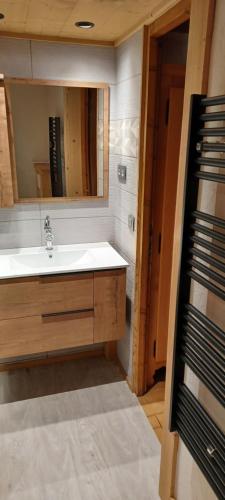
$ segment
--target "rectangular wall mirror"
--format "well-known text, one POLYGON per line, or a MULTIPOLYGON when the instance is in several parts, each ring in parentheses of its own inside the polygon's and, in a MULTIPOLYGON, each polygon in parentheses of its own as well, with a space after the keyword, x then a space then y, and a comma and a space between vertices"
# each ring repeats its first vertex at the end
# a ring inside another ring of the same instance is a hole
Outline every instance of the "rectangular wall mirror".
POLYGON ((6 84, 8 102, 11 109, 11 121, 14 151, 14 159, 15 195, 16 201, 31 201, 43 199, 49 201, 56 201, 60 199, 77 199, 89 197, 108 197, 108 85, 100 84, 95 86, 70 82, 64 82, 12 79, 7 79, 6 84))

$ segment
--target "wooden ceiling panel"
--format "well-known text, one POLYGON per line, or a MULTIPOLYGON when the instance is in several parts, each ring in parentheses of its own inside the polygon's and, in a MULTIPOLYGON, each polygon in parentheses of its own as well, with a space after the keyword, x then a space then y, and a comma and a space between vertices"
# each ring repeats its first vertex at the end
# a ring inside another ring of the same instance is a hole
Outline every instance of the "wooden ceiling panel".
POLYGON ((17 33, 28 37, 31 35, 44 38, 52 37, 73 40, 79 39, 84 40, 102 41, 111 44, 115 43, 128 35, 144 24, 154 20, 157 16, 176 4, 179 0, 0 0, 0 11, 5 15, 4 19, 0 21, 0 36, 16 36, 17 33), (83 30, 75 27, 74 23, 80 20, 87 20, 95 23, 95 27, 90 30, 83 30))

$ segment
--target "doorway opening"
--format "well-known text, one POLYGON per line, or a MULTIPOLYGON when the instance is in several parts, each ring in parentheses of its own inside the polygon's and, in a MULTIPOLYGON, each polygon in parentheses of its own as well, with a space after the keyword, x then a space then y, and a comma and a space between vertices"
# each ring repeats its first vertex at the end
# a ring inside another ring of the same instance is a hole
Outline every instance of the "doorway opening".
POLYGON ((160 441, 162 440, 162 433, 164 410, 167 345, 171 272, 177 184, 184 92, 189 26, 189 21, 187 20, 151 42, 154 47, 156 59, 155 90, 155 106, 153 118, 154 128, 152 155, 152 171, 150 195, 150 213, 148 226, 149 236, 149 248, 147 289, 146 332, 145 359, 145 382, 144 395, 139 398, 150 423, 153 427, 160 441))

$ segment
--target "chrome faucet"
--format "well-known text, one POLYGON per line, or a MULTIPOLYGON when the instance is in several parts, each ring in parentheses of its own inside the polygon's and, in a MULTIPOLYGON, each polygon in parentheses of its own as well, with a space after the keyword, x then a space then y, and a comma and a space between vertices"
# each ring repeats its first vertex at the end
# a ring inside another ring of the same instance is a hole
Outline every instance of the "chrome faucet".
POLYGON ((52 233, 52 229, 50 223, 50 217, 47 215, 45 219, 44 226, 45 234, 46 246, 46 250, 48 251, 52 251, 53 249, 53 241, 54 237, 52 233))

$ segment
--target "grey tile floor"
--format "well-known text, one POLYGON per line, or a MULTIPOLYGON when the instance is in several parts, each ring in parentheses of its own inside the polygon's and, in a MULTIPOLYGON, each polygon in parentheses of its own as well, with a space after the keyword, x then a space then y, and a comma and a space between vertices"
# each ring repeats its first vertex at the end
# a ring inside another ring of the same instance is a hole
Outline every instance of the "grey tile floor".
POLYGON ((10 373, 0 373, 0 500, 158 500, 158 488, 160 453, 160 445, 141 408, 136 397, 132 394, 126 382, 122 378, 117 367, 103 358, 87 359, 49 366, 18 370, 10 373))

